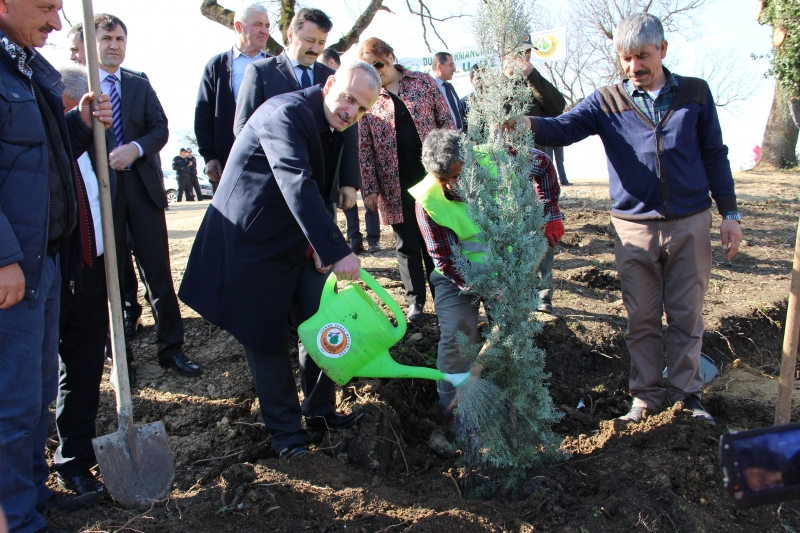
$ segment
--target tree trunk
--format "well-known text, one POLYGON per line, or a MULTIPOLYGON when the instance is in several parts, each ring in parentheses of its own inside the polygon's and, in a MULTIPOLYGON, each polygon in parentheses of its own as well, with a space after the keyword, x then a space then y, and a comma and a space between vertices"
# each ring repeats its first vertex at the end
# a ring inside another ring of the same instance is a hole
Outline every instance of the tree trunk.
POLYGON ((776 83, 775 96, 763 139, 760 158, 754 170, 770 170, 790 168, 799 165, 795 149, 798 139, 798 127, 794 122, 791 115, 789 103, 791 96, 787 90, 781 88, 779 83, 776 83))

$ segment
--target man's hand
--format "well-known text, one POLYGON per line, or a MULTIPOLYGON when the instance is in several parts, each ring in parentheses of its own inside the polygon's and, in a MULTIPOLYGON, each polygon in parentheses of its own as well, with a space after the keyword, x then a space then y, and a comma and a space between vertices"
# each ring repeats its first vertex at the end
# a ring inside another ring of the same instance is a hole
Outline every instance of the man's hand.
POLYGON ((332 265, 333 271, 338 280, 356 280, 360 279, 360 259, 354 254, 352 253, 332 265))
POLYGON ((214 159, 206 162, 206 173, 211 180, 218 181, 221 179, 221 175, 223 171, 223 168, 219 160, 214 159))
POLYGON ((324 266, 321 261, 321 260, 316 252, 312 252, 312 257, 314 261, 315 267, 320 274, 326 274, 330 271, 331 267, 329 266, 324 266))
POLYGON ((565 231, 562 220, 554 220, 546 223, 545 228, 545 234, 549 242, 550 246, 554 246, 563 236, 565 231))
POLYGON ((356 188, 349 186, 344 186, 339 189, 338 205, 340 209, 344 210, 353 207, 356 203, 357 198, 356 193, 356 188))
POLYGON ((25 279, 22 271, 18 263, 14 263, 0 268, 0 309, 8 309, 23 299, 24 295, 25 279))
POLYGON ((514 129, 518 123, 523 124, 523 128, 527 129, 531 129, 531 118, 527 116, 520 117, 515 117, 509 120, 502 124, 502 128, 503 132, 514 129))
POLYGON ((189 161, 188 164, 188 166, 192 166, 193 164, 193 162, 189 161))
POLYGON ((139 156, 139 149, 134 143, 127 143, 113 149, 109 156, 109 165, 116 170, 122 170, 130 167, 139 156))
POLYGON ((87 127, 92 128, 90 112, 90 108, 92 109, 91 114, 98 118, 103 124, 106 130, 113 124, 113 111, 109 96, 105 94, 100 94, 95 105, 91 106, 91 102, 95 100, 95 92, 89 92, 82 97, 78 107, 79 112, 82 120, 87 127))
POLYGON ((368 208, 373 211, 378 211, 378 193, 373 193, 363 198, 364 204, 368 208))
POLYGON ((731 259, 737 254, 742 235, 739 221, 733 220, 723 220, 720 226, 720 231, 723 253, 729 261, 731 259))

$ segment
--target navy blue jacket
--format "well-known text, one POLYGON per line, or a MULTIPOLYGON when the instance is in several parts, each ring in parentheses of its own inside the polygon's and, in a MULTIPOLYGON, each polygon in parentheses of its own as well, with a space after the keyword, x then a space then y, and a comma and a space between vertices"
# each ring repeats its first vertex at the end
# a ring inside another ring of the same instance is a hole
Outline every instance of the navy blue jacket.
MULTIPOLYGON (((42 268, 48 242, 49 206, 47 133, 29 79, 19 72, 15 61, 3 49, 0 53, 0 268, 18 262, 25 278, 25 298, 37 298, 42 268)), ((60 132, 66 146, 62 147, 74 160, 92 144, 92 132, 82 121, 76 109, 65 115, 61 96, 64 87, 59 73, 38 53, 30 63, 35 81, 39 86, 59 123, 60 132)), ((0 30, 0 38, 6 36, 0 30)))
POLYGON ((721 129, 712 95, 706 82, 700 79, 676 76, 679 87, 671 106, 658 124, 654 125, 638 108, 621 84, 600 88, 568 112, 558 117, 534 119, 535 142, 544 146, 566 146, 592 135, 599 135, 604 145, 608 162, 610 194, 613 201, 612 216, 629 220, 683 217, 707 210, 711 204, 710 193, 721 213, 737 210, 736 199, 727 148, 723 143, 721 129))
POLYGON ((323 97, 319 85, 304 90, 277 96, 264 103, 252 116, 236 139, 217 191, 198 231, 179 292, 180 299, 210 322, 229 332, 247 348, 264 353, 271 353, 285 324, 301 263, 310 242, 324 264, 330 265, 352 253, 334 220, 326 197, 333 186, 334 164, 342 150, 343 134, 331 132, 323 110, 323 97))

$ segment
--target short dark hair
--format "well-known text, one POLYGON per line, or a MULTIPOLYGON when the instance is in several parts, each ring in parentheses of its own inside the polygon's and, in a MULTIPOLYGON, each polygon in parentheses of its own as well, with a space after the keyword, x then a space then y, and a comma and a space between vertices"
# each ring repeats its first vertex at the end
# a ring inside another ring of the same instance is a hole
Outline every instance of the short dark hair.
POLYGON ((73 34, 77 34, 78 35, 81 42, 85 41, 84 40, 84 37, 83 26, 82 22, 77 23, 71 27, 67 35, 68 37, 73 34))
POLYGON ((451 53, 445 52, 437 52, 434 56, 435 61, 436 59, 436 64, 440 65, 445 63, 448 59, 452 57, 451 53))
POLYGON ((322 57, 324 62, 328 63, 326 62, 333 60, 337 65, 341 65, 341 61, 339 53, 335 50, 331 48, 326 48, 323 52, 322 57))
POLYGON ((471 82, 473 82, 478 78, 480 77, 481 72, 483 69, 480 63, 475 63, 470 67, 469 72, 469 77, 471 82))
POLYGON ((295 14, 290 23, 289 28, 293 33, 297 32, 306 21, 310 22, 318 26, 323 32, 328 33, 331 31, 333 24, 327 14, 320 10, 315 8, 302 8, 295 14))
POLYGON ((95 29, 101 28, 109 32, 113 30, 118 26, 121 27, 126 37, 127 37, 127 28, 120 18, 113 15, 105 13, 96 14, 94 19, 95 29))

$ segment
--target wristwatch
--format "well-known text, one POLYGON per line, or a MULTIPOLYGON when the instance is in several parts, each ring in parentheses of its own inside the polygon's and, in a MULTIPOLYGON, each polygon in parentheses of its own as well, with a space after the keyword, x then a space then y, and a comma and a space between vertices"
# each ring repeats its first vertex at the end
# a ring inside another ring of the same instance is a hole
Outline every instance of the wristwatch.
POLYGON ((741 222, 741 216, 739 212, 737 211, 733 211, 731 212, 727 212, 722 214, 722 219, 725 220, 734 220, 738 222, 741 222))

